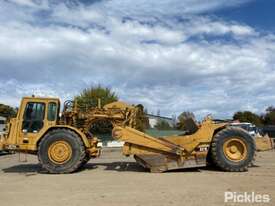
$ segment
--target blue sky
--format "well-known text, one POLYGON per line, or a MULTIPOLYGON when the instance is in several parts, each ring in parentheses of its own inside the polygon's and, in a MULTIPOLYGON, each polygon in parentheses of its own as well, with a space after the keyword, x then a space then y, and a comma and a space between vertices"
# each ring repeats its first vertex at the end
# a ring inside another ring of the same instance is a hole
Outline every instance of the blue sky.
POLYGON ((178 115, 183 111, 192 111, 200 118, 209 114, 219 118, 230 118, 235 111, 248 110, 261 114, 267 106, 274 105, 275 99, 274 89, 275 73, 275 42, 274 17, 275 1, 271 0, 184 0, 135 0, 99 0, 95 1, 65 0, 6 0, 0 2, 0 102, 17 106, 21 97, 27 95, 51 96, 59 97, 63 100, 70 99, 86 87, 99 84, 112 87, 124 101, 136 104, 144 104, 148 111, 156 113, 159 108, 162 115, 170 116, 174 114, 178 115))
POLYGON ((273 0, 254 0, 249 3, 242 6, 238 8, 227 8, 219 10, 214 12, 213 15, 216 15, 227 20, 232 20, 244 23, 255 28, 265 31, 265 30, 273 32, 275 31, 275 25, 274 20, 275 16, 274 11, 275 5, 275 1, 273 0))

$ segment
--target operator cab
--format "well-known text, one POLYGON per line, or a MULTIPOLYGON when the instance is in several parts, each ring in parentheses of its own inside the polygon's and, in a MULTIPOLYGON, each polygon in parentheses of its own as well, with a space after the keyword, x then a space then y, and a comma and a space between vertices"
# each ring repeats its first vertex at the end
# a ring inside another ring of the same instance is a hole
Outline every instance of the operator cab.
POLYGON ((51 98, 25 97, 22 99, 20 115, 23 117, 22 120, 22 131, 25 133, 37 133, 46 125, 50 124, 54 124, 55 125, 58 118, 60 103, 59 99, 51 98))
POLYGON ((9 145, 13 145, 17 148, 31 150, 36 147, 36 143, 37 139, 43 135, 49 128, 58 124, 59 116, 60 104, 60 100, 56 98, 27 97, 23 97, 16 118, 11 119, 8 125, 7 144, 9 145))

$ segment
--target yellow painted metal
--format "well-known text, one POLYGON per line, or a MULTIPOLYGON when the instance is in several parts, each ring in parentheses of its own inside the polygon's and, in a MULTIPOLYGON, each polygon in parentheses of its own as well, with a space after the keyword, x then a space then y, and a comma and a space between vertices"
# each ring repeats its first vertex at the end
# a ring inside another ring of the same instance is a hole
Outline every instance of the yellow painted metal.
POLYGON ((143 114, 141 108, 137 106, 133 106, 123 102, 118 101, 108 104, 102 107, 100 102, 97 107, 92 107, 84 103, 80 103, 76 100, 74 101, 69 101, 65 102, 64 110, 61 117, 61 123, 67 125, 71 125, 75 126, 79 129, 85 134, 89 134, 90 129, 93 125, 99 121, 103 121, 111 123, 112 125, 121 126, 128 126, 134 128, 139 128, 141 124, 140 122, 143 118, 138 118, 143 114))
MULTIPOLYGON (((50 131, 54 129, 67 129, 77 133, 82 140, 84 144, 87 149, 94 148, 94 149, 98 147, 95 145, 91 145, 91 141, 89 141, 87 137, 83 132, 76 128, 72 126, 59 124, 58 119, 51 121, 47 119, 48 108, 48 104, 52 103, 56 103, 60 109, 60 100, 56 98, 29 97, 25 97, 21 99, 21 104, 18 111, 16 118, 11 119, 8 125, 8 132, 6 136, 2 142, 2 147, 5 149, 12 149, 19 150, 23 152, 28 152, 33 153, 37 151, 38 144, 41 139, 50 131), (36 103, 45 103, 45 116, 43 121, 43 125, 42 129, 37 132, 29 133, 24 133, 23 128, 24 114, 26 106, 29 102, 36 103)), ((58 116, 59 112, 58 110, 57 114, 58 116)))
POLYGON ((160 139, 152 137, 146 134, 136 130, 129 127, 124 127, 126 128, 120 127, 115 127, 113 131, 113 137, 118 140, 133 144, 135 145, 144 146, 155 150, 162 151, 175 154, 179 154, 183 153, 184 149, 180 146, 168 141, 166 142, 160 139), (172 151, 171 148, 175 148, 172 151))
MULTIPOLYGON (((71 110, 63 111, 61 119, 57 118, 53 121, 49 121, 45 115, 43 122, 43 126, 39 131, 31 133, 27 133, 23 131, 24 114, 26 106, 29 102, 37 102, 45 104, 46 108, 45 114, 48 114, 48 104, 55 102, 60 109, 60 99, 52 98, 23 97, 16 119, 11 120, 9 126, 9 131, 2 146, 6 148, 12 147, 23 152, 36 153, 38 149, 38 145, 41 139, 50 131, 56 129, 63 129, 70 130, 79 135, 85 145, 86 151, 91 157, 98 157, 101 149, 97 147, 98 140, 89 134, 90 124, 99 119, 110 119, 114 126, 113 137, 118 140, 124 141, 123 153, 126 155, 134 155, 137 161, 150 167, 152 171, 164 171, 181 167, 202 166, 206 164, 206 157, 214 134, 225 127, 228 123, 215 123, 210 118, 206 118, 199 126, 195 122, 190 121, 192 134, 181 136, 172 136, 160 138, 156 138, 131 128, 135 126, 136 122, 135 118, 138 114, 138 109, 132 106, 122 102, 116 102, 106 105, 102 109, 101 107, 92 109, 86 112, 81 111, 75 104, 71 110), (78 118, 86 120, 84 126, 76 128, 78 118)), ((68 143, 64 141, 58 141, 50 146, 48 153, 49 159, 57 164, 63 164, 68 161, 72 156, 72 149, 68 143)), ((240 147, 239 151, 243 151, 240 147)))
POLYGON ((161 138, 155 138, 131 128, 127 127, 115 127, 113 131, 113 137, 118 140, 126 142, 123 150, 126 155, 161 153, 163 152, 173 154, 187 156, 193 153, 198 154, 194 150, 201 145, 209 146, 212 140, 214 133, 217 129, 223 128, 227 125, 224 123, 216 124, 210 119, 206 119, 200 126, 197 132, 193 133, 195 134, 180 136, 172 136, 161 138))
POLYGON ((0 151, 4 149, 5 144, 5 140, 4 137, 0 136, 0 151))
POLYGON ((224 143, 223 146, 223 152, 227 159, 228 159, 235 162, 239 162, 247 158, 247 154, 248 156, 247 147, 245 143, 242 139, 235 137, 237 138, 231 138, 224 143))
POLYGON ((47 132, 48 131, 54 129, 59 129, 57 128, 63 129, 61 128, 65 129, 68 129, 75 132, 76 133, 77 133, 82 140, 84 144, 87 148, 91 147, 90 141, 88 139, 84 133, 78 129, 72 126, 68 125, 57 125, 53 126, 49 128, 46 131, 38 140, 39 142, 40 138, 42 138, 47 132))
POLYGON ((134 106, 132 106, 124 102, 120 101, 115 101, 117 102, 110 103, 104 106, 103 108, 106 109, 124 109, 128 108, 130 109, 134 109, 134 106))
POLYGON ((211 118, 206 118, 199 126, 199 128, 194 134, 181 136, 173 136, 167 137, 167 141, 168 140, 182 146, 188 153, 190 153, 199 145, 203 143, 206 144, 210 144, 212 141, 212 139, 216 130, 224 128, 227 124, 228 123, 214 123, 211 118))
POLYGON ((52 143, 49 148, 48 151, 48 156, 50 160, 56 164, 57 164, 61 165, 64 164, 70 160, 72 156, 72 148, 70 144, 68 142, 64 141, 55 141, 57 142, 52 143))
POLYGON ((113 137, 118 140, 125 142, 123 149, 123 154, 127 156, 134 155, 137 162, 146 168, 149 168, 153 172, 161 172, 174 169, 206 166, 206 159, 214 134, 225 127, 227 123, 215 123, 210 118, 206 118, 200 125, 194 125, 195 130, 193 134, 180 136, 172 136, 156 138, 128 127, 115 127, 113 130, 113 137))
POLYGON ((274 142, 273 142, 274 140, 267 135, 263 136, 257 135, 259 136, 256 136, 255 140, 256 146, 256 150, 259 151, 266 151, 271 150, 275 148, 274 146, 274 142))
MULTIPOLYGON (((97 108, 94 108, 84 112, 79 109, 76 101, 71 110, 61 112, 63 118, 57 118, 53 121, 49 121, 47 117, 48 111, 48 105, 55 102, 60 110, 60 100, 56 98, 28 97, 23 97, 16 118, 11 119, 8 125, 8 132, 4 138, 1 138, 0 147, 4 149, 11 149, 29 153, 36 153, 38 149, 38 144, 45 135, 52 130, 57 129, 64 129, 73 131, 81 138, 86 148, 86 152, 92 157, 97 157, 100 153, 100 148, 97 146, 98 140, 90 135, 89 131, 91 124, 101 119, 108 119, 115 125, 129 125, 134 126, 135 124, 134 118, 137 110, 135 107, 119 101, 108 104, 101 108, 100 100, 97 108), (45 106, 45 114, 43 122, 43 126, 38 132, 29 132, 23 131, 24 114, 27 104, 30 103, 43 103, 45 106), (77 119, 83 117, 87 119, 83 127, 76 127, 77 119), (69 120, 66 121, 67 116, 69 120)), ((60 111, 57 111, 56 117, 59 115, 60 111)))

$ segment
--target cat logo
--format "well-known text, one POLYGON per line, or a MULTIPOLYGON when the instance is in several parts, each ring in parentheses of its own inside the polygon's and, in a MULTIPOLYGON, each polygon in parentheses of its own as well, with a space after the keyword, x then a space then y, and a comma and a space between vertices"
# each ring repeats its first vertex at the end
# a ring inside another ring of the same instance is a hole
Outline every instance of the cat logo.
POLYGON ((208 146, 203 146, 199 147, 199 152, 207 152, 208 150, 208 146))

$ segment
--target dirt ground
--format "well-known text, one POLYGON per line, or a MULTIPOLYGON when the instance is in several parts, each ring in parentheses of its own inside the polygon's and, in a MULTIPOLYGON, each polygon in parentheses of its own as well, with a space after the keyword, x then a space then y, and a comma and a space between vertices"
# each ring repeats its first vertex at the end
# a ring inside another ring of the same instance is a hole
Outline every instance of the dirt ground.
POLYGON ((123 157, 118 149, 105 149, 100 159, 92 160, 86 165, 84 169, 76 173, 67 175, 54 175, 46 174, 39 165, 35 156, 27 155, 28 162, 18 162, 18 154, 0 156, 0 206, 27 206, 62 205, 83 206, 87 205, 104 206, 149 205, 163 206, 172 205, 198 205, 202 206, 225 205, 275 205, 275 151, 258 153, 256 165, 247 172, 243 173, 232 173, 222 172, 210 167, 198 169, 190 169, 163 173, 161 174, 151 174, 136 164, 132 158, 123 157), (255 204, 243 203, 236 204, 230 203, 224 203, 224 191, 241 192, 254 192, 258 194, 267 194, 272 198, 270 203, 255 204))

